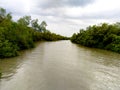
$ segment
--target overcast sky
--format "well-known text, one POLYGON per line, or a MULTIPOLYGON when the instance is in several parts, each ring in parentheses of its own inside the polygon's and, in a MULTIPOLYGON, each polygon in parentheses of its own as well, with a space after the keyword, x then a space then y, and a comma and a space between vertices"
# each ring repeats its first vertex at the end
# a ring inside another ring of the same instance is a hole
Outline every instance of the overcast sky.
POLYGON ((7 12, 12 12, 13 18, 15 20, 25 15, 31 15, 33 19, 37 18, 41 21, 45 20, 47 23, 48 24, 47 29, 48 29, 53 32, 63 35, 67 36, 71 36, 74 33, 78 32, 80 28, 85 28, 90 25, 97 24, 105 22, 110 23, 119 22, 120 18, 120 0, 0 0, 0 7, 6 8, 7 12))

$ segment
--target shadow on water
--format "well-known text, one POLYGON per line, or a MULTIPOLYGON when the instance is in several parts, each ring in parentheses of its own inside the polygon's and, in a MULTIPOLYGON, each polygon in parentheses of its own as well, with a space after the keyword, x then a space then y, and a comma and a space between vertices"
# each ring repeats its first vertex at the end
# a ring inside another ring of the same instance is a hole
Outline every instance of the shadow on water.
MULTIPOLYGON (((37 48, 32 48, 33 49, 25 50, 21 51, 19 56, 11 58, 8 58, 0 59, 0 65, 1 79, 8 80, 12 79, 12 76, 14 76, 22 65, 27 61, 28 57, 26 57, 30 54, 32 54, 32 51, 37 48)), ((36 47, 41 43, 42 42, 38 42, 37 44, 36 42, 36 47)))
POLYGON ((87 60, 93 61, 91 62, 96 62, 102 64, 106 66, 108 66, 112 67, 113 66, 120 67, 120 54, 110 51, 99 49, 95 48, 91 48, 76 44, 74 44, 78 47, 79 51, 80 49, 82 50, 77 52, 80 53, 82 51, 84 54, 84 56, 89 56, 91 57, 87 60))
POLYGON ((28 51, 23 51, 25 52, 21 52, 20 56, 11 58, 0 59, 0 70, 2 74, 1 79, 9 79, 7 80, 11 79, 14 74, 17 73, 17 68, 18 70, 21 65, 22 65, 23 59, 25 56, 27 52, 28 51))

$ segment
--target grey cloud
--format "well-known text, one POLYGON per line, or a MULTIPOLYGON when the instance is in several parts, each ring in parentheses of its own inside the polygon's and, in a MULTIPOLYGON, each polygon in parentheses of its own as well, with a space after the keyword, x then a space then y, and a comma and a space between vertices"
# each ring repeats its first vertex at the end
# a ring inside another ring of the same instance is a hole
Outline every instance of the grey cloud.
POLYGON ((94 1, 92 0, 67 0, 66 4, 67 2, 69 6, 83 6, 88 4, 94 1))
POLYGON ((74 7, 81 6, 82 7, 87 5, 88 4, 92 3, 94 0, 45 0, 45 1, 41 3, 41 1, 39 1, 38 6, 44 8, 52 8, 65 7, 65 6, 70 7, 74 7))
POLYGON ((110 19, 108 20, 118 18, 120 19, 120 10, 111 10, 109 11, 103 11, 95 13, 91 13, 93 12, 86 14, 84 14, 80 16, 73 16, 69 14, 70 15, 65 15, 62 17, 67 18, 73 19, 86 20, 91 20, 89 19, 95 20, 106 19, 110 19), (113 12, 114 12, 114 13, 113 14, 113 12))

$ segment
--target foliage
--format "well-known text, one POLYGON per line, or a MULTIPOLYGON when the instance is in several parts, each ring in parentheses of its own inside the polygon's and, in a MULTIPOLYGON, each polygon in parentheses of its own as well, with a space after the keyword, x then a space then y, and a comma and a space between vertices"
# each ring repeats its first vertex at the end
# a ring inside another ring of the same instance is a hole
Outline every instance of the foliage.
POLYGON ((0 77, 1 79, 2 74, 0 71, 0 77))
POLYGON ((75 43, 90 47, 99 48, 109 50, 120 53, 120 23, 111 24, 103 23, 104 24, 95 25, 87 27, 86 30, 80 30, 80 32, 76 34, 73 34, 72 38, 71 36, 71 41, 75 43))
POLYGON ((47 23, 44 21, 43 20, 39 26, 38 21, 38 19, 34 19, 36 20, 32 20, 31 23, 33 29, 38 31, 41 32, 45 32, 46 30, 47 23))
POLYGON ((29 25, 31 20, 31 16, 23 16, 25 17, 21 18, 17 21, 18 23, 19 24, 23 26, 28 26, 29 25))
POLYGON ((32 48, 34 47, 34 43, 37 41, 44 40, 48 41, 61 40, 66 39, 68 38, 49 32, 51 31, 46 30, 46 27, 47 25, 45 21, 42 21, 42 22, 39 26, 38 19, 33 20, 32 21, 31 16, 25 16, 21 18, 16 22, 15 23, 12 19, 12 17, 10 13, 6 13, 6 10, 2 8, 0 8, 0 58, 3 58, 16 56, 18 55, 20 50, 22 50, 32 48))

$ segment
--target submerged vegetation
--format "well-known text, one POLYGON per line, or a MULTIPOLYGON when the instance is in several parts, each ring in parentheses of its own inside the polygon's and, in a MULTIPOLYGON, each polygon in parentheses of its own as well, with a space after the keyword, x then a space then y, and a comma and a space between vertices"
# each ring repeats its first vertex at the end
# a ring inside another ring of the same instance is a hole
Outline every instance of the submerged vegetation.
POLYGON ((80 44, 85 46, 90 47, 104 49, 120 53, 120 23, 111 24, 103 23, 104 24, 90 26, 85 29, 87 30, 81 29, 79 33, 75 34, 73 34, 72 38, 71 36, 71 41, 74 43, 80 44))
POLYGON ((67 39, 69 38, 58 35, 54 33, 52 33, 46 29, 47 24, 46 23, 45 21, 42 21, 40 25, 38 22, 38 19, 33 20, 32 21, 31 16, 25 16, 21 18, 16 22, 12 20, 12 16, 11 13, 7 13, 5 9, 1 8, 0 9, 0 58, 3 58, 16 56, 18 55, 20 50, 28 49, 29 48, 33 48, 34 46, 34 42, 44 40, 48 41, 63 40, 67 39))

